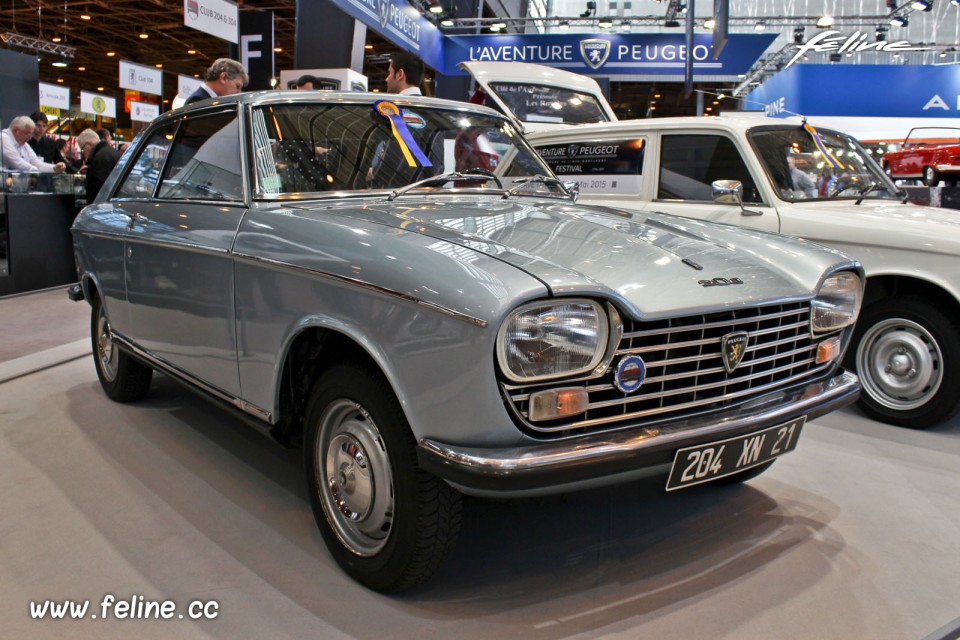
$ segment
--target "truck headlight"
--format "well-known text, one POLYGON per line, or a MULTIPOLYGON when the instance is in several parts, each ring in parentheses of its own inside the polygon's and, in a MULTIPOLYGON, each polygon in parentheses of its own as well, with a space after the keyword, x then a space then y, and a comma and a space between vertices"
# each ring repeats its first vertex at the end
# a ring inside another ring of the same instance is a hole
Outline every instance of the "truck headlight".
POLYGON ((850 272, 839 272, 828 277, 822 285, 817 295, 812 302, 811 326, 814 333, 837 330, 853 324, 858 316, 862 300, 862 283, 857 274, 850 272))
POLYGON ((607 345, 609 326, 606 314, 598 304, 588 300, 571 299, 562 301, 543 301, 527 304, 514 311, 501 326, 497 342, 497 356, 501 369, 510 380, 516 382, 528 382, 584 373, 594 369, 601 361, 607 345))

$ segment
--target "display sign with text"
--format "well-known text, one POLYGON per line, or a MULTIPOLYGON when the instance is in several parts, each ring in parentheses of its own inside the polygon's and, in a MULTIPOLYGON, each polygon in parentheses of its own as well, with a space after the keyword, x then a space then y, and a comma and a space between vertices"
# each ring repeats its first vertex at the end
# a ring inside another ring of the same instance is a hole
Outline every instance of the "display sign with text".
POLYGON ((81 91, 80 98, 80 109, 82 113, 112 118, 116 118, 116 101, 114 98, 101 94, 83 91, 81 91))
POLYGON ((130 101, 130 114, 131 120, 141 122, 149 122, 159 116, 159 105, 135 101, 130 101))
POLYGON ((162 96, 162 70, 126 61, 119 60, 119 87, 151 94, 162 96))
POLYGON ((39 105, 42 107, 50 107, 60 109, 69 110, 70 106, 70 88, 41 82, 39 84, 39 105))
POLYGON ((184 25, 236 44, 239 38, 239 9, 237 4, 228 0, 184 0, 184 25))

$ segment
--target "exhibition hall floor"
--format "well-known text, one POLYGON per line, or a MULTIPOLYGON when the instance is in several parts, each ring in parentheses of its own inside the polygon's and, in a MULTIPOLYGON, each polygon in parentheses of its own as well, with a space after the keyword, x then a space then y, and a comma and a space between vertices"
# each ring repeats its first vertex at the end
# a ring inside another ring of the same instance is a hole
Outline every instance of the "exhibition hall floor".
POLYGON ((960 627, 960 419, 920 433, 877 423, 850 408, 807 424, 796 450, 747 485, 664 493, 660 482, 646 482, 540 500, 494 501, 467 499, 462 539, 450 561, 430 584, 412 593, 389 597, 365 590, 338 570, 324 547, 306 499, 299 456, 159 375, 146 401, 126 406, 109 401, 100 390, 86 342, 88 306, 69 302, 62 290, 0 300, 0 322, 7 330, 4 342, 30 346, 5 350, 0 370, 0 623, 3 638, 57 639, 246 638, 482 638, 565 639, 569 638, 892 639, 955 638, 960 627), (168 620, 102 619, 101 602, 107 597, 175 602, 177 614, 168 620), (91 601, 83 620, 36 620, 31 613, 46 601, 91 601), (195 601, 203 604, 212 619, 178 618, 195 601))

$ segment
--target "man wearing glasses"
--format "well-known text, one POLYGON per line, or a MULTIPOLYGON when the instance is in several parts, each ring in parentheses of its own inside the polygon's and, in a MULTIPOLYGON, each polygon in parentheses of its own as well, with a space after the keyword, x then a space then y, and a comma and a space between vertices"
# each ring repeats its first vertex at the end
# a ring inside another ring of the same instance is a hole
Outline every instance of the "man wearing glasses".
POLYGON ((4 171, 62 173, 65 169, 65 162, 48 163, 42 160, 34 151, 28 143, 37 127, 34 120, 25 115, 14 118, 7 129, 2 130, 2 166, 4 171))

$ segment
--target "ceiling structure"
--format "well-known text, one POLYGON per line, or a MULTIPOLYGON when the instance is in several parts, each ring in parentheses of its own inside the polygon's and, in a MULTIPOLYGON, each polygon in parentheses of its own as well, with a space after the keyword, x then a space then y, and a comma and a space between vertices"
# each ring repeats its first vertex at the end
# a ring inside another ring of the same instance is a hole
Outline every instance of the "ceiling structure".
MULTIPOLYGON (((66 68, 53 67, 57 55, 5 42, 4 47, 39 54, 40 81, 70 87, 74 102, 82 89, 122 97, 123 91, 117 88, 120 59, 145 65, 162 65, 165 103, 171 102, 177 91, 177 75, 199 76, 215 59, 228 55, 228 42, 183 25, 183 2, 173 0, 0 0, 0 34, 12 33, 41 42, 76 49, 66 68)), ((838 21, 833 28, 870 30, 883 25, 889 33, 889 39, 934 44, 942 51, 960 47, 960 7, 949 0, 933 0, 930 12, 913 9, 911 0, 770 0, 766 2, 730 0, 731 32, 753 32, 762 28, 780 34, 766 56, 768 59, 792 44, 795 30, 802 26, 807 39, 818 31, 813 22, 826 12, 838 21), (894 27, 885 20, 895 13, 908 18, 908 26, 894 27)), ((610 32, 623 33, 627 21, 635 32, 679 33, 683 29, 665 26, 667 19, 685 20, 685 2, 678 0, 594 0, 592 11, 587 0, 552 0, 552 23, 537 23, 528 18, 507 20, 507 32, 534 32, 542 25, 547 33, 556 31, 563 16, 569 16, 569 32, 604 32, 596 23, 601 18, 611 18, 610 32)), ((619 114, 630 117, 649 115, 688 115, 696 112, 696 99, 683 95, 681 83, 649 80, 645 82, 613 82, 610 100, 619 114)), ((240 11, 269 10, 275 15, 275 69, 293 69, 295 38, 296 0, 239 0, 240 11)), ((368 28, 364 71, 372 88, 383 88, 390 54, 397 48, 368 28)), ((493 14, 486 6, 483 18, 461 21, 450 32, 461 33, 466 29, 488 33, 493 14)), ((696 1, 694 15, 697 32, 704 32, 703 22, 712 15, 713 0, 696 1)), ((731 86, 696 84, 699 89, 717 93, 731 86)), ((440 6, 452 6, 453 0, 440 0, 440 6)), ((709 95, 703 105, 713 106, 709 95)), ((952 51, 950 62, 960 55, 952 51)))

